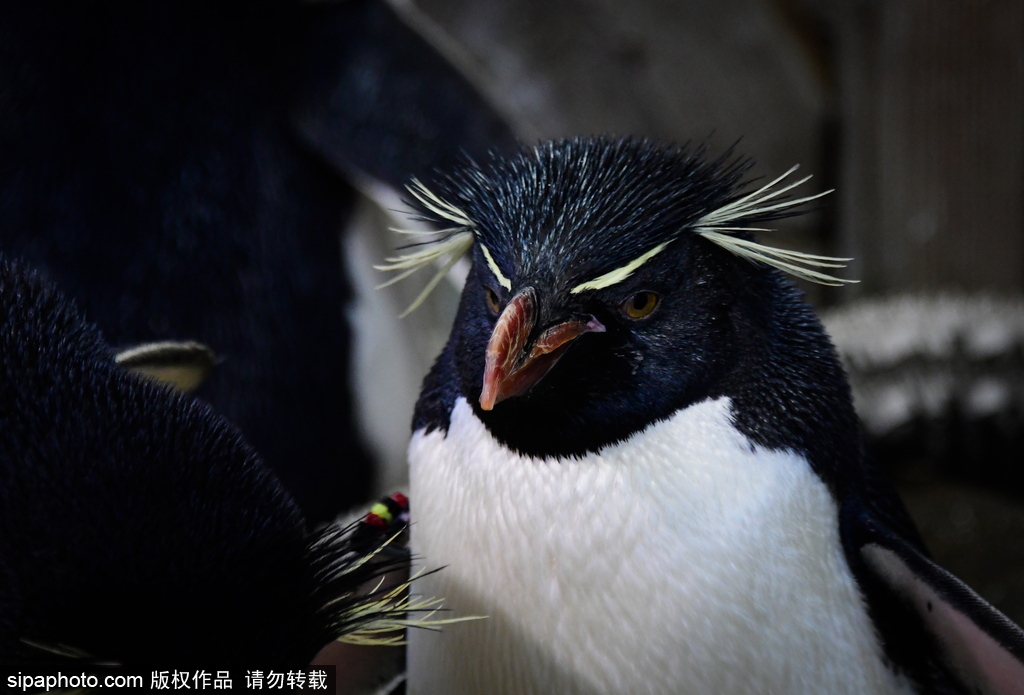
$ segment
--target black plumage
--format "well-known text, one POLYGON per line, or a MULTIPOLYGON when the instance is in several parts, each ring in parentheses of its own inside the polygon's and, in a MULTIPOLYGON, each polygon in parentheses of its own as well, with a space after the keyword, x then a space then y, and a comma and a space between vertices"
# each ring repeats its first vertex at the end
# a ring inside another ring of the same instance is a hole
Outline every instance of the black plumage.
MULTIPOLYGON (((350 609, 366 600, 364 582, 407 563, 402 550, 371 554, 378 544, 352 546, 351 532, 332 527, 314 534, 289 494, 234 427, 207 406, 158 383, 134 376, 114 362, 114 355, 97 331, 55 287, 25 265, 0 261, 0 663, 20 665, 73 658, 137 665, 168 664, 303 665, 331 640, 365 625, 370 615, 355 618, 350 609)), ((380 619, 387 608, 371 611, 380 619)))
POLYGON ((703 149, 649 147, 640 139, 578 139, 543 143, 535 148, 523 148, 513 157, 493 157, 440 177, 428 187, 441 198, 453 204, 474 221, 476 238, 487 246, 498 265, 517 276, 540 279, 563 291, 626 263, 675 235, 710 209, 715 209, 735 198, 750 161, 728 153, 711 161, 703 149))
POLYGON ((355 416, 351 385, 350 328, 342 313, 352 294, 340 260, 339 232, 354 205, 353 177, 366 175, 395 187, 429 166, 509 139, 508 129, 465 79, 382 1, 311 2, 296 0, 235 0, 42 2, 0 2, 0 249, 45 269, 118 347, 157 340, 198 340, 210 346, 224 361, 199 394, 241 427, 312 519, 324 522, 369 496, 372 468, 355 416))

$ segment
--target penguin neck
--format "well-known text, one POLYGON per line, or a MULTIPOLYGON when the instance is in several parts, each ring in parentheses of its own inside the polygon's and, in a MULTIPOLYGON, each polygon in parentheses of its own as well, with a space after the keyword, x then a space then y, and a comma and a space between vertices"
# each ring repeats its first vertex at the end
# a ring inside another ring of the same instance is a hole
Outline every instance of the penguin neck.
MULTIPOLYGON (((748 276, 736 278, 735 285, 744 288, 735 299, 729 314, 730 332, 721 338, 713 374, 701 387, 681 395, 663 411, 649 411, 643 424, 621 432, 612 432, 612 425, 575 420, 562 409, 541 413, 542 402, 526 410, 527 426, 513 427, 516 421, 501 429, 492 418, 481 417, 494 437, 514 449, 524 450, 507 440, 510 429, 516 436, 542 440, 525 453, 555 457, 578 456, 615 444, 703 399, 725 397, 730 401, 734 425, 752 443, 770 450, 795 450, 804 455, 815 472, 838 497, 846 488, 845 477, 859 470, 861 455, 860 434, 845 376, 834 349, 810 307, 803 302, 800 292, 778 272, 751 268, 748 276), (593 446, 587 444, 587 437, 603 439, 593 446), (552 435, 543 439, 549 429, 552 435)), ((460 376, 471 366, 458 363, 459 334, 456 330, 425 381, 414 419, 414 430, 447 430, 456 398, 465 395, 466 383, 460 376)), ((642 392, 630 407, 650 408, 642 392)))
POLYGON ((841 497, 847 488, 849 478, 859 476, 863 452, 862 439, 845 373, 834 347, 810 306, 803 301, 801 292, 776 271, 752 275, 743 284, 745 291, 738 299, 733 311, 733 322, 736 327, 736 359, 731 369, 713 388, 711 397, 725 396, 730 399, 734 426, 753 443, 770 450, 795 450, 804 455, 812 468, 836 496, 841 497))
POLYGON ((430 692, 486 693, 502 682, 514 693, 709 692, 908 692, 899 678, 884 666, 881 650, 841 549, 835 500, 798 452, 770 451, 753 444, 734 427, 728 398, 708 399, 688 407, 621 442, 571 460, 554 461, 520 454, 497 442, 466 400, 458 397, 447 433, 419 431, 410 443, 410 483, 413 496, 413 553, 446 570, 417 581, 415 592, 443 597, 454 615, 489 615, 487 620, 456 626, 440 634, 411 634, 410 681, 430 692), (828 650, 821 652, 821 634, 828 634, 828 650))

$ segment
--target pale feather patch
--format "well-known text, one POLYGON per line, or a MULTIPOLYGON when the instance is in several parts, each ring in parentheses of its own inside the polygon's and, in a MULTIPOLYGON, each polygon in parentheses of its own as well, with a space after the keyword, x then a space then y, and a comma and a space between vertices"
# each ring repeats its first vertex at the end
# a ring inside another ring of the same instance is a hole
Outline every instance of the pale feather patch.
POLYGON ((570 290, 570 294, 576 294, 588 290, 602 289, 620 283, 632 275, 638 268, 665 249, 670 242, 664 242, 625 265, 579 285, 570 290))
POLYGON ((775 200, 809 180, 809 176, 776 188, 783 181, 799 167, 795 166, 764 186, 721 207, 699 218, 692 227, 695 232, 738 257, 771 266, 810 282, 831 286, 838 286, 859 281, 840 278, 814 269, 819 268, 844 268, 851 259, 816 255, 782 249, 736 237, 728 233, 738 231, 770 231, 769 229, 739 226, 745 221, 754 220, 765 215, 783 214, 801 205, 818 199, 832 192, 828 190, 813 195, 790 199, 775 200))
POLYGON ((440 268, 410 305, 400 316, 405 317, 421 305, 452 268, 472 247, 474 239, 472 220, 456 206, 444 200, 429 190, 416 178, 406 189, 425 208, 442 219, 452 222, 454 226, 434 232, 393 228, 392 231, 412 237, 414 241, 405 248, 414 250, 386 258, 384 264, 375 265, 374 269, 387 272, 399 272, 396 276, 376 287, 381 289, 403 280, 422 268, 436 262, 440 264, 440 268))
POLYGON ((498 281, 500 285, 507 290, 511 290, 511 281, 503 275, 489 250, 481 242, 480 247, 487 264, 498 281))
MULTIPOLYGON (((319 612, 332 616, 329 626, 337 641, 355 645, 374 646, 395 646, 405 644, 407 628, 438 630, 447 625, 480 618, 476 616, 459 616, 435 617, 442 609, 443 599, 424 597, 410 592, 411 585, 439 570, 421 569, 395 582, 393 574, 405 574, 406 568, 401 560, 390 560, 383 555, 407 530, 403 527, 382 541, 372 550, 366 553, 346 552, 328 564, 316 567, 316 579, 325 587, 350 587, 370 569, 376 578, 372 586, 339 592, 319 607, 319 612)), ((355 523, 326 529, 310 546, 310 553, 314 558, 330 555, 356 527, 355 523)))
POLYGON ((910 684, 889 670, 838 538, 838 512, 831 493, 800 454, 755 447, 732 426, 729 399, 710 400, 687 408, 620 443, 576 459, 549 462, 517 454, 497 443, 461 397, 453 409, 449 431, 415 432, 410 445, 413 553, 424 562, 446 569, 416 581, 414 592, 446 598, 453 615, 486 614, 488 619, 433 632, 410 633, 409 693, 418 695, 557 692, 566 695, 730 693, 910 694, 910 684))
POLYGON ((115 363, 135 374, 170 386, 185 393, 190 393, 201 385, 219 361, 215 353, 208 347, 200 343, 191 341, 162 341, 143 344, 122 350, 115 355, 115 363))
POLYGON ((437 631, 448 625, 483 619, 484 616, 462 616, 443 618, 433 617, 443 610, 444 599, 422 597, 412 594, 410 590, 413 582, 420 580, 427 572, 421 569, 405 580, 388 589, 383 588, 387 577, 381 577, 369 593, 374 599, 365 601, 348 612, 344 618, 349 622, 360 623, 360 627, 337 638, 337 641, 349 644, 368 646, 398 646, 407 644, 407 633, 409 628, 432 630, 437 631))
POLYGON ((443 199, 431 191, 415 177, 407 188, 412 196, 430 211, 442 218, 452 222, 460 228, 470 228, 474 226, 473 221, 461 210, 451 203, 443 199))
POLYGON ((440 268, 417 297, 400 316, 405 317, 420 306, 451 269, 472 247, 474 236, 469 230, 453 230, 442 231, 440 239, 436 234, 423 234, 423 240, 415 244, 425 246, 416 251, 387 258, 385 264, 373 266, 376 270, 387 271, 403 271, 390 280, 381 284, 376 288, 381 289, 408 277, 423 267, 435 261, 440 262, 440 268))
POLYGON ((812 267, 831 268, 845 268, 843 261, 853 260, 821 256, 772 247, 715 231, 700 231, 702 236, 739 257, 773 266, 804 280, 828 286, 841 286, 845 283, 855 283, 859 281, 838 278, 812 269, 812 267))

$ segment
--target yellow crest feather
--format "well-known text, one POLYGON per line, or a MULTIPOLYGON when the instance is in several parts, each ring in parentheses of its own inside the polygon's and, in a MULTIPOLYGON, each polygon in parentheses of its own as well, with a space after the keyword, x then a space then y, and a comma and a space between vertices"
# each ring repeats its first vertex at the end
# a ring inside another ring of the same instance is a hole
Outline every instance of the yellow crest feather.
POLYGON ((384 264, 372 266, 377 270, 387 272, 401 272, 376 288, 381 289, 403 280, 422 268, 434 262, 440 263, 440 268, 401 316, 405 317, 421 305, 454 265, 469 251, 473 244, 474 236, 472 231, 473 223, 466 214, 425 187, 420 181, 414 179, 406 188, 413 197, 431 212, 455 225, 435 232, 399 229, 391 229, 395 232, 413 237, 416 241, 403 248, 416 250, 386 258, 384 264))
POLYGON ((745 231, 772 231, 761 227, 736 226, 744 221, 785 212, 798 206, 820 198, 832 192, 828 190, 809 196, 771 202, 806 182, 812 177, 808 176, 778 188, 775 187, 798 169, 794 166, 780 176, 758 189, 728 204, 701 217, 693 226, 693 231, 733 254, 751 261, 768 265, 808 281, 829 286, 840 286, 859 281, 841 278, 819 271, 814 268, 844 268, 851 259, 816 255, 778 248, 734 236, 728 232, 745 231))

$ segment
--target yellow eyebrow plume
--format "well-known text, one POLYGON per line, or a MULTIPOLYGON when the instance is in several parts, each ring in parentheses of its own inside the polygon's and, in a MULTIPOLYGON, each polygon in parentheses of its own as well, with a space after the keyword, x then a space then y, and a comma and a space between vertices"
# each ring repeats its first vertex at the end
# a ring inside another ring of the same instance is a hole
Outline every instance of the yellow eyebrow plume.
POLYGON ((490 252, 484 244, 477 242, 491 271, 499 282, 499 284, 507 290, 511 290, 511 281, 503 275, 490 252))
POLYGON ((644 254, 625 265, 602 275, 590 281, 581 284, 571 289, 570 294, 576 294, 588 290, 602 289, 616 284, 630 277, 638 268, 665 249, 671 240, 662 243, 644 254))
POLYGON ((771 230, 761 228, 742 226, 743 221, 774 213, 783 213, 791 209, 829 194, 831 190, 793 199, 777 199, 809 180, 810 176, 776 187, 797 170, 796 165, 780 176, 758 189, 726 205, 703 216, 693 226, 693 231, 715 244, 737 256, 753 262, 768 265, 807 281, 830 286, 840 286, 858 281, 839 277, 820 271, 815 268, 835 269, 842 268, 852 259, 817 255, 777 248, 734 236, 732 232, 766 232, 771 230))

